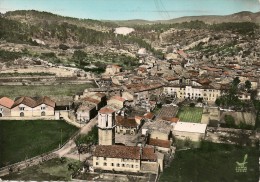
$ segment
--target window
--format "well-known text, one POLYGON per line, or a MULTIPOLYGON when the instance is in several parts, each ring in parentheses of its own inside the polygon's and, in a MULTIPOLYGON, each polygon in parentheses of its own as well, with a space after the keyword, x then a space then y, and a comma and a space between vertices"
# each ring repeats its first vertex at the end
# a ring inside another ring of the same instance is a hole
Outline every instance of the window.
POLYGON ((122 167, 125 167, 125 164, 122 164, 122 167))
POLYGON ((41 112, 41 116, 45 116, 45 112, 41 112))
POLYGON ((131 165, 131 168, 134 168, 134 165, 131 165))
POLYGON ((42 105, 41 110, 45 110, 46 109, 44 105, 43 107, 42 105))
POLYGON ((4 111, 3 110, 3 108, 0 108, 0 112, 4 111))
POLYGON ((117 167, 120 167, 120 165, 121 164, 117 163, 117 167))
POLYGON ((107 163, 105 161, 104 166, 107 166, 107 163))
POLYGON ((25 108, 23 107, 19 107, 20 111, 24 111, 25 108))
POLYGON ((108 121, 106 121, 106 127, 108 127, 108 121))
POLYGON ((99 165, 98 161, 97 163, 96 161, 96 165, 99 165))
POLYGON ((137 166, 136 164, 136 168, 139 168, 138 164, 137 166))
POLYGON ((99 157, 96 157, 96 160, 99 160, 99 157))
POLYGON ((114 163, 111 163, 111 166, 114 166, 114 163))
POLYGON ((104 157, 104 160, 106 160, 106 157, 104 157))

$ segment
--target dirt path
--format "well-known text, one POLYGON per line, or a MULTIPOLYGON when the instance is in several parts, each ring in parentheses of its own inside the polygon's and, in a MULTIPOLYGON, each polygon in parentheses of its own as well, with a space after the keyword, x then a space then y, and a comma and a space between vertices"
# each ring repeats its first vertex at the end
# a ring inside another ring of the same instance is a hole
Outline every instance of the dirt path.
MULTIPOLYGON (((72 152, 74 150, 75 152, 76 145, 73 139, 71 140, 69 140, 62 148, 55 152, 54 153, 59 155, 59 157, 62 157, 66 155, 67 157, 72 158, 77 158, 78 154, 76 154, 72 152)), ((97 117, 91 120, 91 121, 81 128, 79 134, 88 134, 94 126, 95 125, 97 124, 97 117)))

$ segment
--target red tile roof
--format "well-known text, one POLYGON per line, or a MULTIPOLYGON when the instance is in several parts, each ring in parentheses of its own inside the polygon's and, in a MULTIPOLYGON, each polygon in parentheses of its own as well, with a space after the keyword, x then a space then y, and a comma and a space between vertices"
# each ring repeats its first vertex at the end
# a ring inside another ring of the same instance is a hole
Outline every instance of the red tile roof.
POLYGON ((173 123, 177 123, 180 119, 178 118, 166 117, 162 117, 163 120, 169 121, 173 123))
POLYGON ((91 98, 92 97, 86 97, 82 99, 85 101, 87 101, 95 104, 99 104, 101 102, 99 100, 91 98))
POLYGON ((125 99, 119 96, 113 96, 112 98, 111 96, 111 101, 113 99, 123 102, 125 101, 125 99))
POLYGON ((45 96, 45 97, 40 98, 36 100, 32 98, 28 97, 21 97, 14 101, 14 103, 12 107, 13 108, 21 104, 23 104, 29 107, 33 108, 38 106, 42 104, 45 104, 54 108, 55 106, 55 102, 48 97, 45 96))
POLYGON ((157 154, 156 156, 153 146, 152 148, 150 147, 145 147, 143 148, 142 149, 142 159, 145 160, 156 161, 157 159, 157 154))
POLYGON ((10 109, 14 103, 15 102, 11 99, 6 97, 2 97, 0 100, 0 105, 4 106, 5 107, 10 109))
POLYGON ((171 144, 171 141, 169 140, 163 140, 150 138, 148 142, 148 145, 150 145, 166 148, 170 148, 171 144))
POLYGON ((118 158, 131 159, 140 159, 140 147, 134 146, 130 146, 112 145, 105 146, 103 145, 97 145, 94 154, 94 156, 99 157, 118 158))
POLYGON ((116 116, 116 125, 118 126, 122 126, 127 128, 132 127, 137 127, 138 124, 137 124, 135 119, 133 118, 126 118, 122 116, 116 116))
POLYGON ((147 113, 143 116, 147 119, 152 119, 156 116, 152 113, 150 111, 149 113, 147 113))
POLYGON ((15 100, 13 106, 12 105, 13 108, 21 104, 23 104, 29 107, 34 108, 37 104, 35 100, 29 97, 20 97, 19 99, 15 100))
POLYGON ((157 160, 157 156, 155 153, 153 148, 147 147, 141 148, 137 146, 131 146, 113 145, 108 145, 106 146, 102 145, 98 145, 95 150, 94 152, 94 156, 98 157, 117 158, 128 159, 132 159, 139 160, 137 159, 146 160, 155 161, 157 160), (141 153, 142 150, 142 155, 140 155, 141 153))
POLYGON ((104 114, 109 114, 115 112, 114 110, 107 107, 104 107, 100 109, 99 112, 99 113, 104 114))
POLYGON ((55 102, 48 97, 44 96, 46 97, 43 97, 37 100, 36 103, 35 107, 41 105, 41 104, 45 104, 54 108, 56 104, 55 102))

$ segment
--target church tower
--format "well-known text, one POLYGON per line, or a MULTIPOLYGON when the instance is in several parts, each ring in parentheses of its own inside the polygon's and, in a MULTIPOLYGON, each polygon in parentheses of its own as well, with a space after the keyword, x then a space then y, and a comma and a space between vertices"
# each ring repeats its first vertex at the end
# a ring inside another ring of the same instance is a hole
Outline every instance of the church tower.
POLYGON ((114 145, 115 143, 115 112, 114 110, 107 107, 103 107, 105 108, 100 109, 98 115, 98 127, 99 145, 114 145))

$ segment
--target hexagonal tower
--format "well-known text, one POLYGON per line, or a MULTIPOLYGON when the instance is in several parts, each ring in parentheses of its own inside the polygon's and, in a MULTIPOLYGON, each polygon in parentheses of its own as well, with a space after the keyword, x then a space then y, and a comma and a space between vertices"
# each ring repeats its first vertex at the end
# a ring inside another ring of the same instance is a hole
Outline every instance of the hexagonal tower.
POLYGON ((103 107, 105 108, 100 109, 98 115, 98 126, 99 130, 98 131, 99 141, 99 145, 114 145, 115 143, 115 111, 112 109, 107 107, 103 107))

